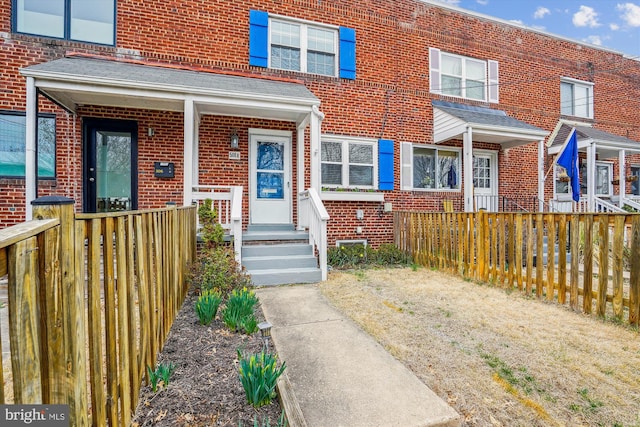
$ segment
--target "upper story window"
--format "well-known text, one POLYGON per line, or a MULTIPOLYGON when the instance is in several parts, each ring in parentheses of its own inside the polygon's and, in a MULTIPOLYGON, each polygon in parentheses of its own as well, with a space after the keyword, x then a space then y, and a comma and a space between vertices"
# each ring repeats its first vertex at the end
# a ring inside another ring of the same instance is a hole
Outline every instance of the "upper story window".
POLYGON ((328 29, 310 26, 306 24, 288 22, 277 20, 271 20, 270 27, 270 63, 272 68, 276 68, 332 76, 336 76, 337 60, 337 31, 333 29, 328 29))
POLYGON ((499 102, 498 79, 498 63, 492 60, 487 61, 443 52, 435 48, 429 48, 430 76, 430 88, 432 92, 450 96, 479 101, 499 102))
MULTIPOLYGON (((26 118, 23 112, 0 112, 0 177, 23 178, 25 175, 26 149, 26 118)), ((37 174, 39 178, 55 178, 55 144, 56 132, 54 116, 41 114, 38 118, 37 133, 37 152, 38 166, 37 174)))
POLYGON ((460 149, 448 147, 435 146, 407 143, 403 143, 401 156, 402 160, 402 188, 405 190, 460 190, 460 149))
POLYGON ((561 79, 560 93, 561 103, 561 114, 585 118, 593 118, 593 83, 566 78, 561 79))
POLYGON ((321 144, 321 183, 323 187, 363 188, 368 189, 377 189, 377 159, 376 140, 341 137, 323 137, 321 144))
POLYGON ((249 61, 250 65, 264 67, 337 77, 355 80, 355 30, 348 28, 319 24, 277 16, 270 16, 267 12, 250 10, 249 61))
POLYGON ((16 32, 42 36, 109 45, 115 45, 115 0, 13 0, 13 12, 14 28, 16 32))

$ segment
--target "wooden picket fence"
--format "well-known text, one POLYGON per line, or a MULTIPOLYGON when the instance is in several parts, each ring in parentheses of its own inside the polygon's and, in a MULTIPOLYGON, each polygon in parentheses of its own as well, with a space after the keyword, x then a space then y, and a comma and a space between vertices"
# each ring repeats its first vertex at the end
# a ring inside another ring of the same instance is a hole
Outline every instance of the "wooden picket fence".
POLYGON ((147 366, 155 367, 157 354, 161 350, 173 321, 186 295, 188 268, 195 258, 196 242, 196 207, 170 207, 161 209, 100 214, 76 214, 72 203, 46 197, 35 201, 34 220, 0 230, 0 278, 8 274, 8 292, 10 361, 0 359, 0 383, 12 382, 12 396, 0 386, 0 403, 34 403, 70 404, 71 425, 129 426, 147 366))
POLYGON ((569 304, 572 309, 589 314, 594 312, 601 317, 607 317, 638 326, 640 314, 640 214, 603 214, 591 213, 571 214, 549 213, 491 213, 481 211, 476 213, 431 212, 394 212, 394 232, 397 246, 412 256, 415 262, 421 265, 451 271, 474 280, 493 283, 500 287, 517 289, 527 294, 564 304, 569 304))

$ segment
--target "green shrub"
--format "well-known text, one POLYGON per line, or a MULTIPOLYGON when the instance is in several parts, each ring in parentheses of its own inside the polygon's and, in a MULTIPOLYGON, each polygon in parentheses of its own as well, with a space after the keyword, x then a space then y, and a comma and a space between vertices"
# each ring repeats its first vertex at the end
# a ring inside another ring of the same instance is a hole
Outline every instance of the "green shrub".
POLYGON ((221 225, 217 221, 217 211, 212 206, 212 199, 205 199, 198 209, 199 220, 202 228, 201 235, 206 247, 211 248, 223 244, 224 230, 221 225))
POLYGON ((327 252, 327 263, 333 267, 338 269, 343 268, 355 268, 370 265, 388 266, 395 265, 409 265, 411 262, 411 257, 403 252, 392 244, 382 244, 376 249, 372 249, 369 245, 356 244, 354 245, 343 245, 339 247, 329 248, 327 252))
POLYGON ((215 317, 222 299, 220 293, 214 290, 209 289, 204 291, 198 298, 197 302, 195 304, 195 309, 201 324, 206 325, 210 324, 215 317))
POLYGON ((225 246, 218 246, 204 251, 200 254, 198 258, 191 268, 190 277, 190 281, 200 288, 202 291, 213 290, 225 295, 235 289, 240 289, 252 286, 251 278, 238 266, 233 248, 225 246))
POLYGON ((277 366, 277 359, 275 355, 264 351, 256 354, 252 354, 247 357, 238 350, 239 368, 239 376, 247 398, 247 402, 256 408, 269 404, 276 395, 275 390, 278 377, 285 371, 286 364, 283 362, 279 369, 277 366))
POLYGON ((257 329, 257 322, 254 315, 254 307, 257 302, 257 298, 254 292, 244 288, 240 290, 233 290, 230 295, 222 314, 223 320, 226 326, 235 331, 243 331, 248 334, 254 333, 257 329))

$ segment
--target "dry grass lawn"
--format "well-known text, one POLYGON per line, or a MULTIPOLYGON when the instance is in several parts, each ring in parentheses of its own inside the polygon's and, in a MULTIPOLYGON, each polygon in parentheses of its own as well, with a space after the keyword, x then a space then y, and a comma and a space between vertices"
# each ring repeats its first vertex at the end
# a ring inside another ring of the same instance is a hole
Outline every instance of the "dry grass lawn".
POLYGON ((567 308, 489 286, 466 281, 456 276, 423 268, 414 271, 406 269, 362 270, 330 273, 329 280, 320 285, 322 292, 339 309, 348 315, 460 413, 466 426, 640 426, 640 333, 636 330, 573 312, 567 308))

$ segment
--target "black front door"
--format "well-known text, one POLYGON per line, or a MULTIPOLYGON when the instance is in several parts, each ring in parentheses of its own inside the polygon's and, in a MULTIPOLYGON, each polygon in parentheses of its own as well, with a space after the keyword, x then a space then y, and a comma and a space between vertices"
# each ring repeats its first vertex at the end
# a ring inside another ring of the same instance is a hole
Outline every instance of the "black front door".
POLYGON ((84 119, 83 124, 84 156, 83 161, 83 204, 85 212, 106 212, 137 209, 137 122, 133 121, 102 119, 84 119))

